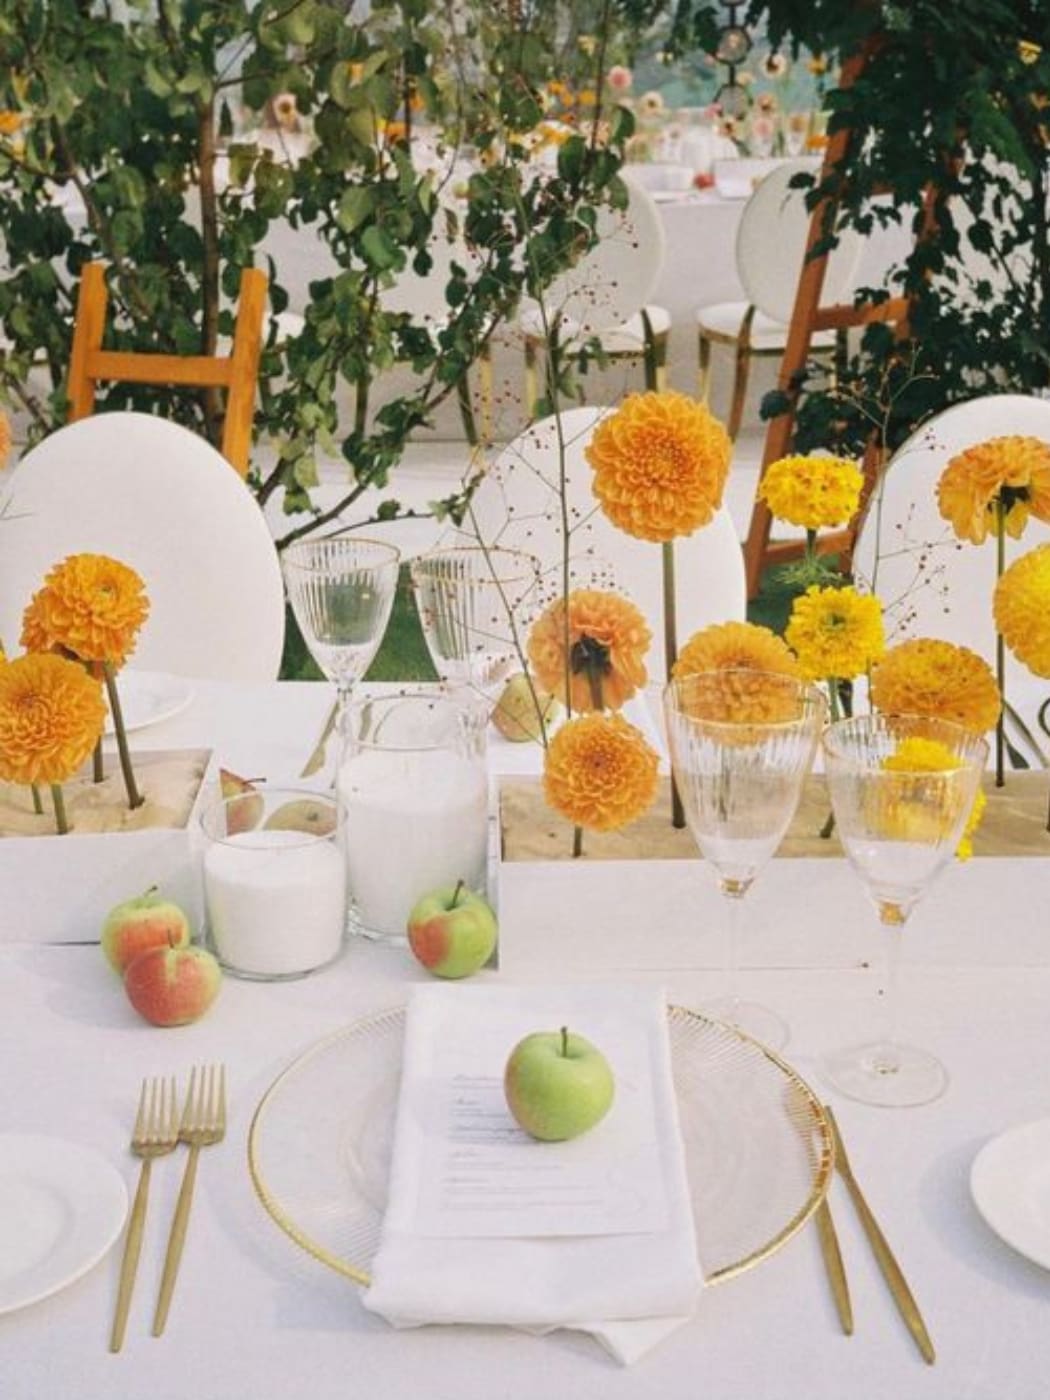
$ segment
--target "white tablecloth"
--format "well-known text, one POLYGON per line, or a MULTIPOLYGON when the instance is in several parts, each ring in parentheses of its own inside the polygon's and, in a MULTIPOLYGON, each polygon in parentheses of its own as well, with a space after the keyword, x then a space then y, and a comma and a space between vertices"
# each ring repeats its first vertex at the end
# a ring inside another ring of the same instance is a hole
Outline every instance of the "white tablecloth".
MULTIPOLYGON (((919 1109, 885 1112, 831 1097, 861 1180, 918 1296, 939 1352, 936 1368, 926 1368, 897 1315, 838 1182, 831 1193, 854 1298, 857 1334, 849 1340, 839 1332, 812 1229, 757 1269, 705 1293, 698 1317, 631 1370, 620 1370, 584 1337, 536 1339, 501 1330, 437 1329, 397 1334, 361 1309, 355 1287, 306 1256, 277 1230, 254 1198, 244 1159, 250 1113, 273 1078, 303 1048, 364 1012, 403 1001, 410 985, 426 977, 404 950, 356 943, 336 966, 300 982, 267 986, 229 979, 206 1018, 179 1031, 151 1029, 130 1010, 97 949, 19 944, 16 909, 4 908, 0 956, 0 1050, 5 1130, 63 1135, 103 1152, 133 1187, 137 1168, 125 1145, 141 1076, 186 1072, 193 1063, 224 1059, 229 1069, 231 1118, 227 1141, 203 1154, 193 1218, 168 1333, 156 1341, 147 1332, 182 1161, 158 1163, 140 1276, 124 1353, 106 1352, 120 1250, 76 1284, 42 1303, 0 1318, 3 1400, 59 1396, 104 1400, 120 1395, 166 1400, 264 1400, 291 1392, 331 1400, 359 1394, 386 1397, 615 1397, 877 1400, 890 1396, 1027 1400, 1043 1395, 1050 1363, 1047 1274, 1010 1251, 984 1226, 969 1197, 967 1172, 981 1144, 1010 1125, 1050 1114, 1045 1068, 1050 1049, 1050 939, 1040 939, 1046 903, 1032 907, 1026 930, 995 918, 997 881, 1029 879, 1023 862, 974 864, 973 900, 986 912, 986 942, 978 965, 971 931, 958 959, 940 942, 937 959, 905 968, 903 1024, 947 1062, 952 1080, 944 1099, 919 1109)), ((823 1094, 816 1057, 871 1026, 879 978, 857 957, 856 930, 848 930, 844 957, 827 957, 844 923, 828 900, 782 905, 770 956, 753 947, 746 991, 775 1005, 792 1025, 787 1057, 823 1094)), ((184 714, 139 736, 159 744, 212 738, 230 765, 248 773, 293 769, 309 749, 326 706, 326 686, 227 687, 211 683, 184 714)), ((720 990, 718 972, 702 967, 676 972, 670 990, 686 1005, 720 990)), ((530 889, 549 904, 550 867, 537 865, 530 889)), ((566 894, 566 925, 587 917, 566 894)), ((615 965, 594 963, 589 977, 617 977, 615 965)), ((675 918, 687 928, 695 911, 684 902, 675 918)), ((666 974, 645 970, 633 975, 661 982, 666 974)), ((625 878, 607 864, 605 882, 625 878)))

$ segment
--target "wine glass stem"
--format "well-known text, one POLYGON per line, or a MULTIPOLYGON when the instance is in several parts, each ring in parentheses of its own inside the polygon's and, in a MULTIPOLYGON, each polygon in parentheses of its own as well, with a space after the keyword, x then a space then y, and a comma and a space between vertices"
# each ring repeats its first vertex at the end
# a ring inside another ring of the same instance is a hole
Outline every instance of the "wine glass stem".
POLYGON ((724 963, 726 971, 726 996, 728 1012, 727 1019, 730 1025, 736 1025, 739 1020, 740 1001, 739 990, 739 944, 743 893, 733 893, 723 887, 723 895, 726 906, 724 963))
POLYGON ((351 729, 351 706, 354 684, 352 680, 337 682, 336 713, 335 729, 337 753, 335 772, 335 783, 338 787, 339 776, 350 752, 352 738, 351 729))
POLYGON ((881 1014, 882 1027, 876 1054, 876 1069, 883 1073, 892 1073, 899 1067, 898 1032, 899 1004, 899 969, 901 957, 904 920, 897 906, 892 906, 892 915, 886 910, 879 910, 884 938, 884 960, 885 978, 881 1014))

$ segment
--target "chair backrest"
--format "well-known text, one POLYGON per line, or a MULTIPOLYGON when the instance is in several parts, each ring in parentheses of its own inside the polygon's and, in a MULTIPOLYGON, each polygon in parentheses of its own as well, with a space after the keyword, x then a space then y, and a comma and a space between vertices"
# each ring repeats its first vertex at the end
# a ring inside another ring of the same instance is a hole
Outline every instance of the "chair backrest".
MULTIPOLYGON (((570 569, 574 586, 619 587, 643 611, 654 634, 647 661, 651 681, 658 682, 666 678, 662 646, 663 610, 661 550, 658 545, 629 536, 610 523, 592 493, 592 471, 583 453, 598 423, 613 409, 583 406, 561 414, 561 431, 565 444, 565 478, 571 534, 570 569)), ((472 519, 463 522, 462 536, 529 552, 540 559, 546 596, 556 597, 562 589, 562 549, 558 423, 552 416, 532 425, 505 448, 474 495, 472 519)), ((676 542, 677 625, 680 645, 697 629, 710 623, 745 617, 745 587, 741 547, 727 510, 723 507, 708 526, 676 542)))
MULTIPOLYGON (((781 164, 762 179, 742 211, 735 246, 738 275, 749 303, 782 324, 790 323, 807 244, 810 216, 805 204, 805 190, 789 188, 792 177, 801 171, 813 172, 812 162, 796 161, 781 164)), ((840 230, 838 244, 828 259, 821 303, 835 304, 846 299, 863 252, 864 240, 855 230, 840 230)))
MULTIPOLYGON (((542 301, 549 317, 560 315, 577 335, 589 336, 619 327, 642 310, 649 300, 661 275, 666 249, 666 236, 659 210, 650 193, 627 176, 628 199, 626 209, 616 211, 604 205, 597 214, 597 243, 572 269, 556 279, 546 290, 542 301)), ((521 305, 526 317, 536 309, 536 303, 526 298, 521 305)))
POLYGON ((104 350, 102 346, 108 297, 103 263, 91 262, 83 269, 78 297, 68 380, 69 422, 76 421, 93 413, 97 383, 112 381, 222 388, 227 392, 221 452, 243 478, 248 472, 254 404, 266 306, 268 278, 260 269, 248 268, 242 272, 235 330, 230 356, 189 356, 104 350))
POLYGON ((257 501, 215 448, 190 430, 147 414, 115 411, 92 416, 59 429, 26 454, 10 476, 0 528, 0 638, 10 654, 18 648, 23 610, 50 567, 71 553, 105 553, 133 567, 143 578, 150 601, 150 613, 129 664, 133 668, 220 679, 258 681, 275 679, 279 668, 284 632, 283 587, 276 549, 257 501))
MULTIPOLYGON (((960 542, 937 508, 936 485, 951 457, 985 439, 1009 435, 1033 436, 1050 442, 1050 401, 1022 395, 1008 394, 979 397, 953 406, 927 421, 898 448, 875 490, 857 540, 852 563, 859 588, 876 594, 884 601, 888 640, 895 642, 918 636, 933 636, 969 647, 995 666, 995 631, 991 598, 996 576, 996 546, 991 537, 982 547, 960 542)), ((1006 539, 1007 563, 1050 537, 1050 527, 1030 517, 1022 540, 1006 539)))

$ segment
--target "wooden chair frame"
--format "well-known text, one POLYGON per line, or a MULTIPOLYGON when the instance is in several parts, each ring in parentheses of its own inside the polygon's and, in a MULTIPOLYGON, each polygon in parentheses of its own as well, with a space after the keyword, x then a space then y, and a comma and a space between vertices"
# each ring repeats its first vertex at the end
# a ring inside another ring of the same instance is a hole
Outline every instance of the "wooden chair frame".
POLYGON ((232 348, 230 356, 191 356, 106 350, 102 348, 108 299, 104 263, 90 262, 83 269, 77 303, 68 382, 70 423, 93 413, 97 386, 101 381, 212 387, 227 390, 221 451, 242 478, 248 473, 255 397, 268 287, 267 275, 257 268, 242 271, 232 348))

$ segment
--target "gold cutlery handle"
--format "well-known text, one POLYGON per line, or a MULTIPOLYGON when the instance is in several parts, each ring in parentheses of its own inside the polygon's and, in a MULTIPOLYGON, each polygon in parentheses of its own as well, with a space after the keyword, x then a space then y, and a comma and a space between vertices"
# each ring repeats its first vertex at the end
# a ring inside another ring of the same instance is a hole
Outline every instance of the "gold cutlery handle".
POLYGON ((854 1329, 851 1299, 837 1234, 827 1201, 823 1201, 817 1212, 816 1221, 820 1243, 826 1271, 842 1329, 846 1335, 852 1335, 854 1329))
POLYGON ((899 1312, 925 1361, 932 1366, 936 1358, 935 1349, 917 1304, 900 1267, 854 1176, 835 1117, 830 1107, 824 1106, 827 1119, 832 1131, 835 1150, 836 1164, 845 1182, 864 1231, 899 1312))
POLYGON ((128 1226, 121 1267, 116 1308, 109 1348, 112 1353, 119 1352, 123 1344, 130 1305, 140 1256, 148 1199, 152 1162, 147 1158, 142 1161, 138 1185, 128 1226))
POLYGON ((193 1198, 200 1144, 191 1145, 172 1223, 152 1330, 155 1337, 163 1333, 166 1323, 183 1250, 193 1198))
POLYGON ((324 766, 326 755, 327 745, 335 728, 338 712, 338 700, 336 700, 329 711, 320 735, 314 748, 301 771, 299 777, 304 778, 310 777, 324 766))

